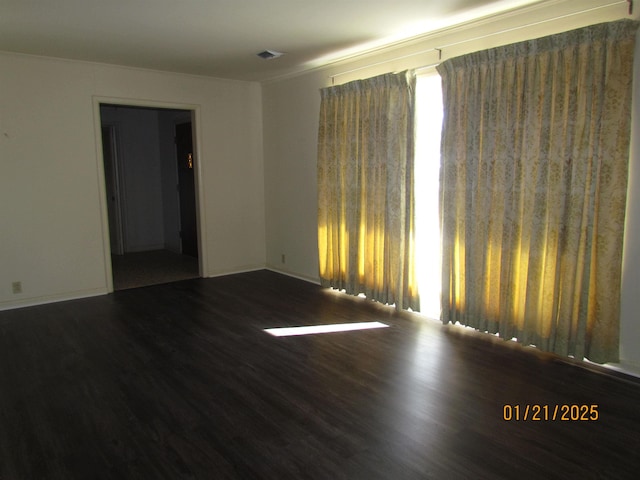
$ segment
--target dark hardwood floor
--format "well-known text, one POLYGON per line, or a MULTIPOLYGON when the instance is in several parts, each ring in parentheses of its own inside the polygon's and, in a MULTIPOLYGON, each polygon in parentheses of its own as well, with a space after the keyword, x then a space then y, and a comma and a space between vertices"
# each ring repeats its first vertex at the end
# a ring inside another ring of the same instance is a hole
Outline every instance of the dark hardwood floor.
POLYGON ((583 366, 464 329, 448 327, 362 299, 335 294, 308 283, 266 271, 207 279, 198 279, 117 292, 111 295, 0 312, 0 479, 485 479, 544 479, 637 478, 640 463, 640 385, 635 378, 597 368, 583 366), (375 320, 391 325, 385 329, 283 338, 272 337, 261 330, 266 327, 375 320), (504 421, 505 404, 514 418, 519 404, 521 419, 527 405, 548 405, 550 417, 555 405, 597 405, 597 420, 555 420, 523 420, 504 421))

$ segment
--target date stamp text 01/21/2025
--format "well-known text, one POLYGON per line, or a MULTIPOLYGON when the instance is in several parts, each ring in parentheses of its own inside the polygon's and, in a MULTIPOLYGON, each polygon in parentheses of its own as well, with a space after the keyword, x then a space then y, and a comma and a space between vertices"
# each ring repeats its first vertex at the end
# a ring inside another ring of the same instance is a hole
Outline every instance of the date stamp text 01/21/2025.
POLYGON ((595 421, 599 420, 598 404, 557 404, 553 405, 537 404, 516 404, 512 405, 506 403, 503 407, 503 421, 595 421))

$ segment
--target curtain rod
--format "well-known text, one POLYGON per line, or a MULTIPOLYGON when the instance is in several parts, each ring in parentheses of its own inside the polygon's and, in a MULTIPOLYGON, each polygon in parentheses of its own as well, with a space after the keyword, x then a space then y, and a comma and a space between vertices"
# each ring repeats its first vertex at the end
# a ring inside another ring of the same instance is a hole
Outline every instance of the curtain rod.
POLYGON ((587 9, 527 24, 467 39, 427 49, 391 59, 370 64, 345 71, 329 76, 333 85, 337 77, 376 66, 385 64, 435 51, 438 51, 438 62, 421 66, 415 68, 415 70, 421 70, 437 66, 442 58, 442 49, 458 45, 518 30, 577 15, 625 3, 628 3, 628 15, 633 15, 633 0, 620 0, 605 5, 601 5, 587 9))

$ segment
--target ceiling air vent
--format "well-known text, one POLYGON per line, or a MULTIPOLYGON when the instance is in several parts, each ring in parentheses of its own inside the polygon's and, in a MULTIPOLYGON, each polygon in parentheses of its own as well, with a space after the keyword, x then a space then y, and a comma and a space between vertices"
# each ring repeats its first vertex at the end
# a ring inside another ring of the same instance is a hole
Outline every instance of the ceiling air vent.
POLYGON ((272 58, 277 58, 283 55, 283 53, 272 50, 265 50, 257 54, 260 58, 267 60, 274 59, 272 58))

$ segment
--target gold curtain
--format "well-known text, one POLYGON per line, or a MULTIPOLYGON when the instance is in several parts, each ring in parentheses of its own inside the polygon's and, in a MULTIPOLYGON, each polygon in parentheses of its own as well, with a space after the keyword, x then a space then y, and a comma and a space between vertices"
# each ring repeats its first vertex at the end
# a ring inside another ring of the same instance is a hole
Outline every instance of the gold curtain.
POLYGON ((630 132, 633 50, 638 22, 623 20, 475 53, 443 62, 438 69, 442 77, 445 115, 441 151, 441 221, 443 244, 443 323, 457 322, 546 350, 602 363, 618 359, 622 243, 625 213, 630 132))
POLYGON ((318 227, 319 271, 322 285, 344 290, 353 295, 363 293, 369 298, 401 308, 419 308, 415 269, 414 218, 414 117, 415 73, 404 72, 399 74, 389 74, 322 89, 318 142, 318 227))

